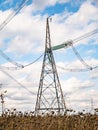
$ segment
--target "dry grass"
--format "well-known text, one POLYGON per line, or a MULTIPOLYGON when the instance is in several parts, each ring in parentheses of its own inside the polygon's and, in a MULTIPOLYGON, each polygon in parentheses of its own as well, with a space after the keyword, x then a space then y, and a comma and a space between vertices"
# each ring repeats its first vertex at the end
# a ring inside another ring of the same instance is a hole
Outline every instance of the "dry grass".
POLYGON ((32 112, 23 114, 20 112, 16 113, 18 112, 15 111, 10 113, 8 112, 4 114, 4 115, 0 117, 0 130, 98 130, 98 115, 85 114, 79 115, 66 115, 62 116, 50 115, 49 114, 42 116, 37 116, 36 118, 32 112))

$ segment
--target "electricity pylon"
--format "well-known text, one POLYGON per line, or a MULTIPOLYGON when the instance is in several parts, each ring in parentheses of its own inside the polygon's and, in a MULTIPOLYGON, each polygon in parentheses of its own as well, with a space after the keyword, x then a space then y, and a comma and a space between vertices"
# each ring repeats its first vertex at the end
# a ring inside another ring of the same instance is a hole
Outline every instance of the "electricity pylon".
POLYGON ((53 55, 53 53, 51 47, 50 31, 49 24, 49 18, 47 18, 46 25, 46 34, 45 49, 43 62, 41 74, 39 85, 37 96, 36 104, 35 109, 35 114, 37 115, 42 114, 49 113, 53 111, 58 114, 64 114, 66 111, 66 107, 64 98, 60 83, 56 67, 55 61, 53 55))
POLYGON ((2 117, 4 113, 4 94, 8 91, 4 91, 4 92, 0 94, 2 107, 2 117))

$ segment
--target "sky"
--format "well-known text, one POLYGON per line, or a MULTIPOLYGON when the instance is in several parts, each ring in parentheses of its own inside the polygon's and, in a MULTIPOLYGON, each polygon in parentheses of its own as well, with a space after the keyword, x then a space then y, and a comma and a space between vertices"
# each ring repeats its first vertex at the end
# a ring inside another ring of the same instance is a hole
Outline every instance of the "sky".
MULTIPOLYGON (((17 15, 7 22, 7 19, 12 16, 21 3, 23 1, 11 0, 0 0, 0 93, 4 94, 5 105, 5 109, 10 109, 15 108, 22 111, 34 111, 39 83, 42 66, 43 60, 43 56, 45 47, 46 19, 47 17, 51 16, 52 20, 49 24, 50 25, 51 45, 53 46, 61 44, 70 40, 73 40, 81 36, 98 28, 98 0, 47 0, 49 1, 43 0, 27 0, 25 5, 17 15), (18 67, 15 65, 24 65, 24 68, 18 67), (7 93, 3 92, 7 89, 7 93), (3 26, 6 22, 8 23, 3 26)), ((57 69, 67 108, 71 108, 78 111, 84 109, 88 112, 91 111, 93 105, 94 108, 98 107, 98 68, 97 70, 98 63, 98 59, 97 55, 98 49, 98 33, 90 36, 85 39, 81 40, 77 42, 73 45, 81 58, 83 62, 82 63, 76 55, 72 48, 73 47, 64 48, 59 50, 53 51, 54 56, 57 69), (80 72, 79 69, 86 70, 88 66, 97 68, 88 71, 80 72), (78 71, 73 71, 76 69, 78 71)), ((1 110, 1 104, 0 106, 0 112, 1 110)))

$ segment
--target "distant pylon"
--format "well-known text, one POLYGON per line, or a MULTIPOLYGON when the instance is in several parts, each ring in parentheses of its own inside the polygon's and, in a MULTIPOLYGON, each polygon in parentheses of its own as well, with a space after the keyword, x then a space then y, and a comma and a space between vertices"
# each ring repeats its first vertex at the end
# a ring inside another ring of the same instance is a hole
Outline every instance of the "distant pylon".
POLYGON ((2 107, 2 117, 4 113, 4 94, 8 91, 4 91, 4 92, 0 94, 1 101, 2 107))
POLYGON ((43 62, 41 74, 39 85, 37 96, 36 104, 35 109, 36 116, 37 115, 42 114, 49 113, 53 111, 57 113, 58 114, 64 114, 66 111, 66 107, 64 98, 60 83, 56 67, 55 61, 53 55, 53 53, 51 47, 50 31, 49 26, 49 18, 47 18, 46 25, 46 33, 45 50, 43 62))

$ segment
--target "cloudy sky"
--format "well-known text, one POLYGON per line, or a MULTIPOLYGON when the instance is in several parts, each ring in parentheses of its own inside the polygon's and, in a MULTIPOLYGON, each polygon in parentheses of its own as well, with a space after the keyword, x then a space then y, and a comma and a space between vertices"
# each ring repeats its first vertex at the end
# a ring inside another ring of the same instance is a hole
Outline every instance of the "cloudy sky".
MULTIPOLYGON (((26 111, 34 110, 39 83, 44 51, 45 42, 45 38, 46 18, 51 16, 52 20, 50 23, 51 37, 51 41, 52 46, 58 45, 70 40, 73 40, 81 36, 98 28, 98 1, 96 0, 47 0, 49 1, 43 0, 27 0, 27 2, 20 12, 13 18, 12 17, 15 12, 20 5, 22 1, 12 0, 0 0, 0 93, 4 93, 5 89, 8 92, 5 94, 5 108, 17 108, 17 110, 21 110, 26 111), (29 66, 29 64, 36 60, 36 59, 40 57, 41 58, 29 66), (21 65, 24 65, 25 67, 21 69, 21 65)), ((81 110, 85 109, 90 112, 91 106, 98 107, 98 68, 97 70, 98 63, 98 59, 97 55, 98 51, 98 35, 97 33, 75 43, 74 42, 74 46, 79 55, 77 56, 71 47, 53 51, 54 56, 60 81, 62 88, 67 108, 72 108, 76 110, 81 110), (93 70, 88 70, 88 66, 95 68, 93 70), (87 70, 89 71, 85 71, 79 72, 80 68, 82 70, 87 70), (83 62, 80 61, 79 56, 83 62)), ((1 110, 1 104, 0 106, 0 112, 1 110)))

